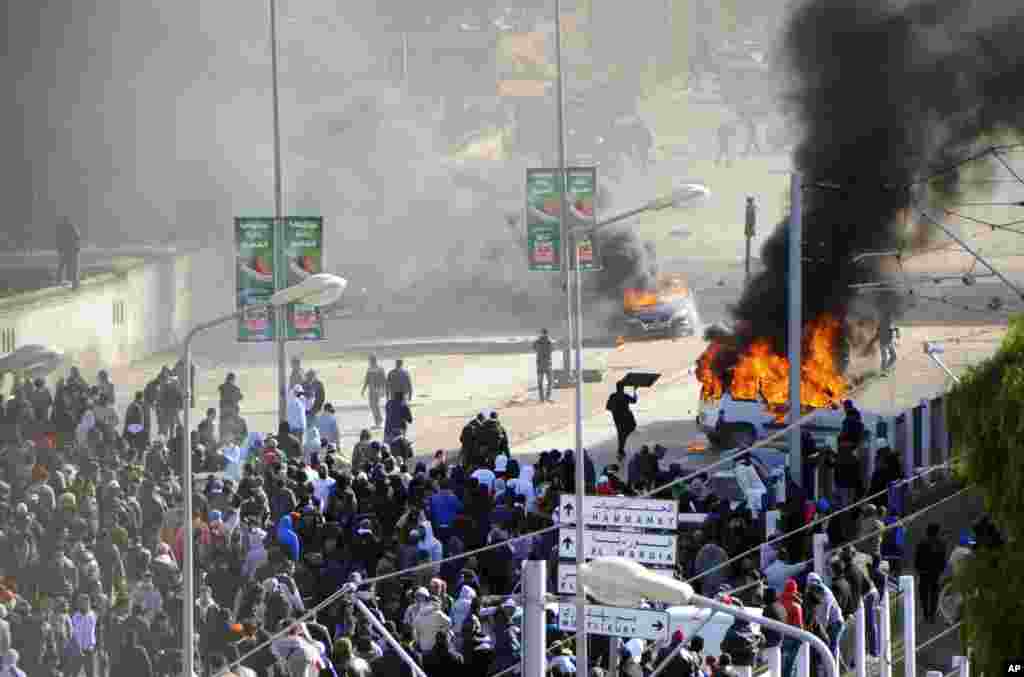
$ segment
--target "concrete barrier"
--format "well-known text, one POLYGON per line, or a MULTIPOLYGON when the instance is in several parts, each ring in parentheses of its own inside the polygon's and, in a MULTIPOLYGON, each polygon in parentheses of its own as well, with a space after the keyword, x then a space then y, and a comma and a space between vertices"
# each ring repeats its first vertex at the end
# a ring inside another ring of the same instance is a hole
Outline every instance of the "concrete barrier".
POLYGON ((0 335, 4 336, 3 353, 26 344, 39 344, 65 352, 68 364, 75 364, 87 371, 126 364, 172 348, 177 345, 192 326, 231 311, 234 305, 235 283, 231 254, 207 248, 152 259, 126 271, 102 275, 84 282, 78 292, 56 287, 0 299, 0 335))

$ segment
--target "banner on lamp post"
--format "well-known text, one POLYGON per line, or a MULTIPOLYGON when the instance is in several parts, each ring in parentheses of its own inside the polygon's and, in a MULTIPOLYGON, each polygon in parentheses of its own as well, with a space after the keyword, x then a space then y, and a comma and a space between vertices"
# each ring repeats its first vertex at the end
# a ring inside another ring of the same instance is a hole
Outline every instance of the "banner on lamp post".
MULTIPOLYGON (((323 217, 287 217, 283 225, 281 243, 283 288, 296 285, 312 275, 323 272, 323 217)), ((307 304, 295 303, 288 306, 286 312, 286 340, 321 340, 325 338, 324 323, 320 308, 307 304)))
POLYGON ((266 342, 276 340, 274 311, 265 307, 276 289, 275 262, 275 219, 268 217, 241 217, 235 219, 236 273, 236 308, 244 313, 238 323, 237 338, 239 342, 266 342))
MULTIPOLYGON (((556 272, 561 270, 563 228, 560 216, 561 208, 559 169, 528 169, 526 181, 526 218, 529 270, 544 272, 556 272)), ((594 228, 596 224, 596 192, 597 188, 596 167, 567 167, 568 228, 594 228)), ((581 270, 585 272, 599 270, 599 256, 591 234, 579 236, 579 258, 581 270)))
POLYGON ((584 272, 601 270, 600 261, 592 231, 597 226, 596 211, 597 180, 595 167, 574 167, 567 169, 568 181, 569 224, 571 228, 586 228, 592 232, 578 237, 577 241, 580 269, 584 272))

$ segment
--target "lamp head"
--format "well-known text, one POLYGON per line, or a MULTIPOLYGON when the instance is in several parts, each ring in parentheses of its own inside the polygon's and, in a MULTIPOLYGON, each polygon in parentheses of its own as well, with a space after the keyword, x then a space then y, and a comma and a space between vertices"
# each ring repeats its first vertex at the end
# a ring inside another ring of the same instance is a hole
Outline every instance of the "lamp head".
POLYGON ((687 605, 694 594, 692 586, 668 576, 657 574, 635 561, 620 557, 603 557, 582 565, 578 572, 578 578, 587 594, 608 605, 623 607, 637 607, 645 599, 680 605, 687 605))
POLYGON ((706 185, 698 183, 687 183, 677 186, 673 191, 669 199, 670 206, 677 208, 684 208, 697 206, 709 199, 711 194, 710 190, 706 185))
POLYGON ((924 353, 927 355, 944 354, 944 347, 940 344, 927 341, 923 343, 924 353))
POLYGON ((281 306, 293 303, 302 303, 315 306, 325 306, 336 302, 343 294, 348 284, 346 280, 336 275, 325 273, 320 273, 309 277, 298 284, 276 292, 270 299, 270 304, 274 306, 281 306))

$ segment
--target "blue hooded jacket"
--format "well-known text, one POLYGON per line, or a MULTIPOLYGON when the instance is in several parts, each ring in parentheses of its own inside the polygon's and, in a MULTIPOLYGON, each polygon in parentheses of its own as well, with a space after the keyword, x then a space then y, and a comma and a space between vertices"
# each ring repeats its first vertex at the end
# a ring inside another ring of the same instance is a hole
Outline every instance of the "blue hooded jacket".
POLYGON ((277 541, 285 550, 287 554, 292 561, 299 561, 301 557, 301 547, 299 538, 293 528, 291 515, 287 514, 280 519, 277 528, 277 541))

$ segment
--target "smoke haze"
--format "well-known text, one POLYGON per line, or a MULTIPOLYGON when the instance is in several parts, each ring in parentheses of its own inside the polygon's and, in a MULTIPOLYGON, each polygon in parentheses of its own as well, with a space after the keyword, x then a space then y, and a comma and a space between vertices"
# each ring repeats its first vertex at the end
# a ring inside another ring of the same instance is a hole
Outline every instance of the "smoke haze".
MULTIPOLYGON (((795 152, 795 164, 803 174, 804 221, 803 314, 805 322, 827 313, 846 318, 854 299, 853 282, 880 279, 884 272, 880 258, 853 264, 855 253, 891 249, 926 242, 936 229, 923 226, 908 234, 903 211, 914 201, 935 207, 955 201, 960 193, 963 170, 951 170, 925 185, 918 180, 955 163, 1007 132, 1020 133, 1024 116, 1018 77, 1024 62, 1024 13, 989 12, 987 3, 966 3, 947 0, 898 5, 877 0, 813 0, 795 11, 784 36, 791 77, 790 101, 803 125, 803 137, 795 152)), ((754 278, 733 310, 742 342, 767 336, 782 355, 786 349, 787 235, 783 223, 763 246, 764 271, 754 278)), ((897 310, 894 296, 873 295, 874 310, 897 310)), ((858 302, 860 314, 872 303, 858 302)))

